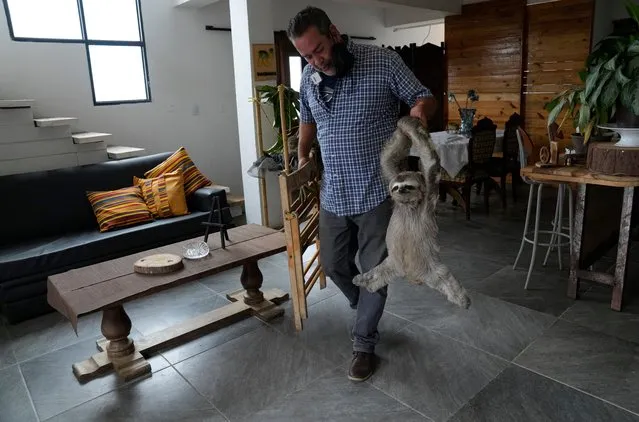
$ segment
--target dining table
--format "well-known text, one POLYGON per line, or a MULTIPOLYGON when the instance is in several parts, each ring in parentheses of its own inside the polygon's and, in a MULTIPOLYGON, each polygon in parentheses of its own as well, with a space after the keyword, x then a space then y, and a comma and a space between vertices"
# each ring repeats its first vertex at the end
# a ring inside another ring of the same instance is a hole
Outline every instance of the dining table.
MULTIPOLYGON (((438 131, 436 132, 431 132, 430 135, 440 160, 440 165, 451 177, 455 177, 469 161, 468 148, 470 137, 457 133, 453 133, 446 131, 438 131)), ((503 128, 496 131, 495 153, 499 153, 502 148, 502 144, 504 133, 503 128)), ((410 156, 418 157, 416 150, 411 147, 410 156)))

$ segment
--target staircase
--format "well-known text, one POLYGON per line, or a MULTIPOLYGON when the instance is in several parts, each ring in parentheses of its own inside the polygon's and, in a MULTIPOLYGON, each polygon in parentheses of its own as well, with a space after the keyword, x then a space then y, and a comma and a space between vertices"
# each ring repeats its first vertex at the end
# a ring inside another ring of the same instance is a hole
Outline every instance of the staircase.
POLYGON ((113 138, 113 134, 93 132, 72 132, 72 127, 79 121, 75 117, 36 117, 33 110, 34 100, 0 100, 0 176, 12 174, 51 170, 91 164, 143 155, 145 149, 110 145, 113 138))

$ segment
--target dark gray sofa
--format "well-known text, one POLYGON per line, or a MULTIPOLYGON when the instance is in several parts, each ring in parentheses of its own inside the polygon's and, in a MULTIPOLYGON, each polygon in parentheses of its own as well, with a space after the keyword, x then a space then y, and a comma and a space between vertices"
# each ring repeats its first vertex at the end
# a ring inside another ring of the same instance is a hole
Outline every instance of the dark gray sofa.
MULTIPOLYGON (((134 176, 143 177, 144 173, 173 154, 169 152, 122 160, 69 168, 0 177, 0 310, 9 323, 16 323, 52 311, 46 300, 46 280, 49 275, 119 257, 204 234, 205 227, 201 223, 207 220, 213 196, 218 196, 221 205, 223 222, 230 225, 232 220, 224 190, 211 187, 201 188, 187 199, 190 214, 151 222, 100 233, 92 208, 86 197, 86 190, 112 190, 132 185, 134 176)), ((217 215, 213 221, 219 222, 217 215)))

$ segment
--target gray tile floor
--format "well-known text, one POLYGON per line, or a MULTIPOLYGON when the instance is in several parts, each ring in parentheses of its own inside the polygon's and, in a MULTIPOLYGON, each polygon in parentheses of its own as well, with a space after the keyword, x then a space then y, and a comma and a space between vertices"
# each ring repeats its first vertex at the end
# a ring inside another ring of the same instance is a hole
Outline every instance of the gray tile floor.
MULTIPOLYGON (((467 223, 461 210, 446 202, 439 207, 440 237, 443 259, 472 295, 472 307, 466 311, 455 307, 427 288, 399 283, 391 286, 385 314, 380 324, 379 369, 369 381, 355 385, 345 377, 352 350, 348 332, 355 315, 334 285, 310 293, 309 318, 302 333, 294 332, 289 301, 285 305, 285 316, 266 325, 253 317, 178 347, 164 350, 151 358, 152 376, 123 384, 113 373, 80 385, 71 373, 71 364, 95 353, 95 341, 99 336, 100 315, 81 318, 78 336, 59 314, 51 314, 14 326, 0 325, 0 421, 385 421, 639 421, 639 301, 631 301, 621 314, 609 309, 610 288, 583 284, 581 300, 573 301, 565 296, 568 260, 565 256, 563 271, 558 271, 556 253, 543 268, 539 259, 528 292, 523 287, 530 251, 528 245, 518 270, 511 269, 520 244, 526 198, 523 189, 518 203, 503 211, 497 198, 492 200, 490 214, 486 215, 480 197, 474 197, 472 220, 467 223)), ((239 268, 126 305, 134 326, 134 339, 226 304, 225 293, 239 288, 239 268)), ((264 286, 290 290, 284 254, 263 260, 264 286)), ((631 282, 639 277, 637 252, 630 255, 631 282)), ((554 198, 550 195, 544 207, 546 217, 552 215, 554 198)))

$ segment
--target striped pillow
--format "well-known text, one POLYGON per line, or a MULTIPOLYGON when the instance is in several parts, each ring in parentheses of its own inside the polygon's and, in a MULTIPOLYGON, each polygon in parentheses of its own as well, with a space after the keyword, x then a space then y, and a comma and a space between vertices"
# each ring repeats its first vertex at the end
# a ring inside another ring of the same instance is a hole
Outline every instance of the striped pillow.
POLYGON ((184 191, 184 180, 180 168, 174 172, 167 173, 152 179, 144 179, 133 176, 133 184, 140 187, 144 200, 154 218, 164 218, 176 216, 185 215, 189 213, 184 191))
POLYGON ((212 185, 214 183, 204 176, 195 165, 184 147, 180 147, 178 150, 164 161, 144 174, 144 178, 151 179, 157 177, 163 174, 173 172, 181 168, 184 178, 184 189, 186 197, 192 194, 198 189, 203 187, 212 185))
POLYGON ((105 232, 113 229, 145 222, 153 221, 152 215, 143 199, 141 191, 138 186, 134 186, 111 191, 93 191, 87 192, 87 197, 92 207, 98 223, 100 232, 105 232))

